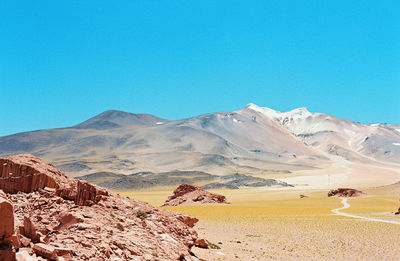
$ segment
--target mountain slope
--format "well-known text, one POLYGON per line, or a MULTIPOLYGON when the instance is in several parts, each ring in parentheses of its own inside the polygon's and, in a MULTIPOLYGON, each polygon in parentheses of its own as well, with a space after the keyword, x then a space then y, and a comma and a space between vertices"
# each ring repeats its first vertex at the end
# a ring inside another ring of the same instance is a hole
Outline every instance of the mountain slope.
POLYGON ((120 174, 127 174, 150 171, 156 173, 172 171, 201 171, 217 175, 229 175, 235 173, 248 174, 262 177, 285 178, 293 172, 313 171, 331 166, 344 166, 350 164, 369 164, 383 166, 397 170, 400 164, 400 125, 376 124, 362 124, 320 113, 312 113, 303 108, 296 109, 288 112, 281 112, 249 103, 245 108, 232 112, 217 112, 180 120, 166 120, 147 114, 135 114, 118 111, 107 111, 73 127, 28 132, 0 137, 0 156, 26 152, 32 153, 45 158, 73 176, 77 176, 104 171, 120 174))
POLYGON ((132 126, 136 125, 141 126, 150 126, 162 123, 166 121, 165 119, 162 119, 149 114, 135 114, 121 111, 113 110, 108 110, 73 127, 79 129, 104 129, 115 128, 125 126, 132 126))

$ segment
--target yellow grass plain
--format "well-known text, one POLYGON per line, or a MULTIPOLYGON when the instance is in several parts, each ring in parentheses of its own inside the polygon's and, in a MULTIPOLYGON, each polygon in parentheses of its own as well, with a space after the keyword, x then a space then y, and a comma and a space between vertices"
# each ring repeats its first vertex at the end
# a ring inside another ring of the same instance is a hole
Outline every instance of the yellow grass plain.
MULTIPOLYGON (((226 195, 231 205, 214 205, 166 207, 166 209, 194 216, 200 220, 196 227, 200 235, 221 248, 206 250, 195 248, 193 252, 204 260, 400 260, 400 225, 375 222, 340 216, 331 212, 332 209, 342 207, 341 201, 338 197, 328 198, 324 190, 290 190, 254 189, 225 190, 214 190, 214 192, 226 195), (300 199, 298 194, 305 194, 310 197, 300 199)), ((369 189, 368 196, 348 199, 351 207, 341 212, 382 219, 400 221, 400 217, 392 214, 400 206, 399 197, 385 195, 381 189, 369 189)), ((171 193, 174 188, 161 190, 135 191, 120 191, 119 194, 140 200, 146 201, 156 206, 160 206, 171 193)))

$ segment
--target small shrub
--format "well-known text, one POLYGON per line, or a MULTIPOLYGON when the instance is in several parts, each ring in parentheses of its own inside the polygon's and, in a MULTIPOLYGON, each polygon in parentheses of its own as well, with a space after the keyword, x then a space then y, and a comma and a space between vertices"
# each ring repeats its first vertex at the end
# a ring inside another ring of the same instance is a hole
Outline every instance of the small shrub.
POLYGON ((116 223, 117 230, 118 228, 120 231, 124 231, 124 226, 120 223, 116 223))
POLYGON ((115 218, 115 215, 112 213, 110 213, 110 217, 115 218))
POLYGON ((113 241, 113 244, 122 250, 126 249, 125 248, 125 245, 122 243, 115 241, 113 241))
POLYGON ((139 210, 138 212, 137 210, 136 217, 141 218, 147 218, 147 213, 143 211, 139 210))
POLYGON ((221 247, 216 244, 212 243, 208 241, 207 242, 208 246, 212 249, 221 249, 221 247))

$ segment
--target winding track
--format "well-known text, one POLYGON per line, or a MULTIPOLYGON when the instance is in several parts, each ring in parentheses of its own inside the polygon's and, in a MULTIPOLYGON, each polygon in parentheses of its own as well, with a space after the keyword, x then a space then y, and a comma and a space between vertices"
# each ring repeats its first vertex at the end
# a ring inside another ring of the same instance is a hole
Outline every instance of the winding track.
POLYGON ((344 213, 340 212, 340 210, 349 208, 350 206, 351 205, 347 202, 347 198, 342 198, 341 204, 342 202, 343 206, 343 207, 331 210, 332 212, 338 215, 354 218, 362 219, 370 221, 386 223, 395 224, 400 225, 400 222, 398 221, 386 220, 374 218, 360 216, 344 213))

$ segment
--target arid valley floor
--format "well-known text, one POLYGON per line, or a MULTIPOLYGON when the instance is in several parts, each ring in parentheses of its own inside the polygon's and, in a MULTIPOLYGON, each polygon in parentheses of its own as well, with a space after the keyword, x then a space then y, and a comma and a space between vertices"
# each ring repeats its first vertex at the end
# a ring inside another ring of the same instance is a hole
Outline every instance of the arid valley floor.
MULTIPOLYGON (((366 196, 348 199, 350 207, 340 212, 362 216, 395 221, 399 224, 384 223, 346 217, 334 214, 331 210, 343 207, 341 199, 336 197, 327 198, 327 190, 270 190, 253 188, 236 190, 213 190, 213 192, 224 194, 232 204, 229 205, 215 205, 193 206, 167 207, 167 209, 191 215, 201 219, 196 226, 202 236, 220 248, 206 250, 194 248, 196 255, 206 260, 400 260, 400 249, 398 245, 400 238, 400 216, 396 216, 392 213, 399 207, 400 185, 393 186, 365 189, 366 196), (299 198, 299 194, 305 194, 309 198, 299 198)), ((156 206, 160 206, 171 192, 168 188, 162 190, 118 192, 122 195, 133 197, 139 200, 147 201, 156 206)))

